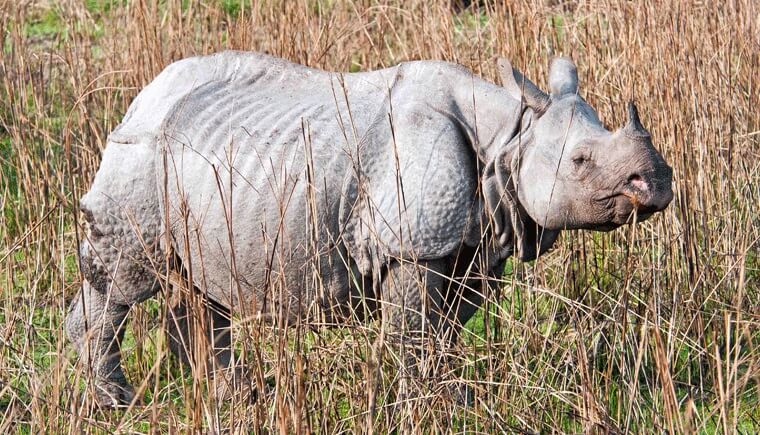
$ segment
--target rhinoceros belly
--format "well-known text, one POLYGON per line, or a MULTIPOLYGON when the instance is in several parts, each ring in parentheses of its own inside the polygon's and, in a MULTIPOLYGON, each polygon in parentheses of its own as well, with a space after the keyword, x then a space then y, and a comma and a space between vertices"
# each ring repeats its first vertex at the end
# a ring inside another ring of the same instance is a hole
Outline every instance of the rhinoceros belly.
POLYGON ((165 204, 169 217, 168 226, 177 252, 197 287, 222 304, 247 313, 279 318, 294 319, 315 310, 346 308, 351 280, 349 257, 340 241, 338 218, 342 183, 351 165, 332 96, 320 94, 313 85, 306 89, 278 86, 247 87, 228 82, 211 82, 197 88, 176 106, 164 129, 165 172, 159 174, 166 188, 165 204))

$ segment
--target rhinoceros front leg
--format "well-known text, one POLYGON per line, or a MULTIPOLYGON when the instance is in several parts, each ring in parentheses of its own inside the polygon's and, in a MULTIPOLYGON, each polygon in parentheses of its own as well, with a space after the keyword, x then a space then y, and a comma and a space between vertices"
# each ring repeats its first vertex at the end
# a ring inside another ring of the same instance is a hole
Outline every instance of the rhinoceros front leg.
POLYGON ((382 310, 383 326, 386 338, 398 352, 401 365, 398 400, 408 402, 421 395, 415 393, 418 389, 415 385, 427 388, 432 383, 425 381, 432 376, 435 368, 440 362, 450 341, 452 323, 444 310, 445 293, 448 283, 445 277, 446 265, 444 261, 403 262, 395 261, 389 267, 382 285, 382 310))
POLYGON ((92 244, 113 243, 103 241, 99 233, 88 230, 92 238, 82 241, 80 261, 84 278, 80 292, 73 300, 65 322, 65 328, 69 339, 78 350, 80 359, 87 369, 93 381, 95 398, 99 405, 105 407, 116 407, 129 405, 134 400, 135 391, 127 381, 122 369, 120 347, 130 306, 141 301, 154 294, 159 288, 154 272, 148 272, 142 262, 136 263, 136 251, 131 251, 123 246, 111 252, 112 256, 103 248, 102 256, 97 254, 98 250, 92 244))
POLYGON ((225 368, 232 364, 234 357, 231 347, 231 324, 229 310, 211 303, 200 295, 189 295, 184 291, 175 287, 172 291, 172 297, 167 318, 167 334, 170 350, 185 364, 189 366, 205 358, 210 367, 225 368), (193 301, 189 298, 198 298, 198 301, 193 301))

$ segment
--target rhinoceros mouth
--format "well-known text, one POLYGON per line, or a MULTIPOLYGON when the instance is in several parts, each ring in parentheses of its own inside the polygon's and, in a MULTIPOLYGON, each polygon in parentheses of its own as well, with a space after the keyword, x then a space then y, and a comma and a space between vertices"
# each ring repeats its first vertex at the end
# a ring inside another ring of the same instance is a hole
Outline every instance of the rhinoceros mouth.
POLYGON ((626 216, 625 224, 632 224, 635 222, 642 222, 646 220, 651 217, 655 213, 651 212, 638 212, 638 213, 634 210, 626 216))
POLYGON ((595 230, 604 231, 611 231, 623 225, 641 222, 651 217, 657 210, 655 207, 642 207, 640 200, 636 195, 624 191, 620 191, 597 199, 596 201, 606 212, 605 222, 593 227, 595 230))
POLYGON ((657 207, 651 206, 643 205, 640 197, 635 193, 624 191, 614 196, 615 208, 615 217, 614 222, 620 225, 631 224, 644 221, 651 217, 654 213, 658 211, 657 207))

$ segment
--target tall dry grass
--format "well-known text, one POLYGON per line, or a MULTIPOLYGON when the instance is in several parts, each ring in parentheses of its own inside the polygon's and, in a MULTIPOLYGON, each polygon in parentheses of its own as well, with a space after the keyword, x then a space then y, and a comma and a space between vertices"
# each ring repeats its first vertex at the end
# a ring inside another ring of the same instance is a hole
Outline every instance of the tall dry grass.
POLYGON ((62 320, 80 282, 76 253, 76 203, 93 179, 108 132, 117 124, 133 96, 172 60, 227 48, 264 51, 316 67, 345 71, 368 70, 410 59, 443 59, 458 62, 495 81, 495 57, 504 56, 543 85, 551 55, 571 55, 578 63, 582 93, 610 127, 623 123, 625 101, 635 98, 657 146, 675 171, 675 199, 666 212, 640 225, 609 233, 565 232, 554 251, 533 264, 512 263, 483 311, 470 323, 452 354, 459 363, 457 375, 473 390, 474 402, 462 407, 445 394, 433 395, 409 408, 411 429, 420 432, 746 432, 760 432, 760 309, 758 240, 760 233, 760 7, 752 0, 714 3, 697 1, 487 2, 454 12, 448 0, 374 1, 305 0, 252 3, 167 0, 9 1, 0 2, 0 195, 3 212, 0 216, 0 429, 22 432, 201 431, 303 432, 390 431, 403 422, 385 406, 392 398, 393 360, 373 357, 369 337, 375 326, 286 335, 271 329, 236 328, 237 347, 262 363, 260 373, 270 392, 250 404, 214 402, 202 375, 184 370, 168 352, 159 325, 165 320, 161 303, 151 302, 135 308, 124 350, 127 375, 142 391, 145 405, 121 412, 94 409, 74 353, 63 337, 62 320), (375 391, 379 411, 369 416, 369 391, 375 391))

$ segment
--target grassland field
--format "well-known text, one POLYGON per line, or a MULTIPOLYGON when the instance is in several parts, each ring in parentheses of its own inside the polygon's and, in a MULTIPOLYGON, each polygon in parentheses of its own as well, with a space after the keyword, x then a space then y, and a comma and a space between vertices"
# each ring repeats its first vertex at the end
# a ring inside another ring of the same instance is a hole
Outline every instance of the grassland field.
POLYGON ((0 419, 0 433, 222 432, 241 433, 384 433, 403 429, 418 433, 760 433, 760 54, 760 3, 753 0, 715 2, 695 0, 481 1, 462 8, 447 0, 133 0, 0 0, 0 419), (392 352, 373 356, 377 322, 314 333, 307 327, 288 332, 236 323, 235 346, 245 359, 261 361, 260 373, 271 391, 251 402, 214 400, 208 381, 170 355, 162 329, 166 317, 162 295, 134 308, 123 347, 126 374, 140 390, 143 405, 109 412, 93 406, 88 380, 62 330, 63 317, 81 282, 77 261, 78 201, 93 180, 107 137, 139 90, 175 59, 231 48, 266 52, 311 66, 339 71, 367 71, 414 59, 440 59, 458 62, 497 84, 496 57, 503 56, 544 87, 550 58, 566 54, 577 62, 582 94, 612 128, 624 123, 626 100, 635 99, 654 143, 674 169, 674 200, 665 212, 641 224, 606 233, 567 231, 549 254, 529 264, 511 260, 486 305, 469 323, 454 350, 454 375, 472 391, 473 401, 463 405, 440 389, 409 408, 411 424, 402 425, 393 409, 395 368, 392 352), (370 413, 369 390, 378 392, 377 412, 370 413))

